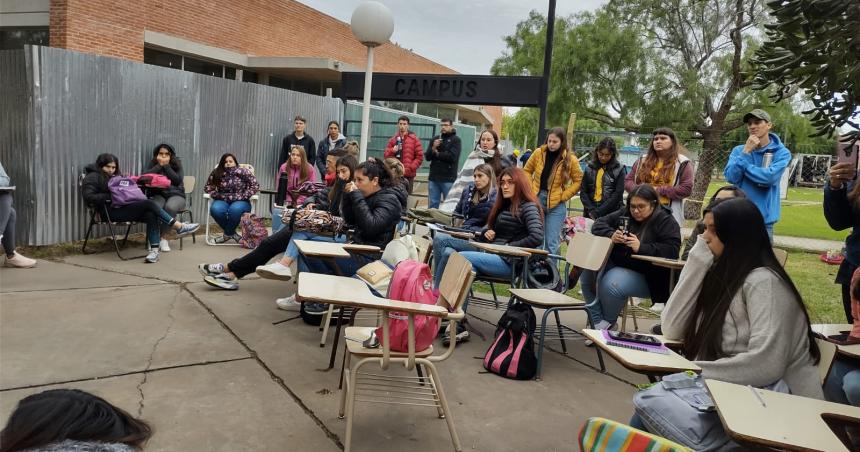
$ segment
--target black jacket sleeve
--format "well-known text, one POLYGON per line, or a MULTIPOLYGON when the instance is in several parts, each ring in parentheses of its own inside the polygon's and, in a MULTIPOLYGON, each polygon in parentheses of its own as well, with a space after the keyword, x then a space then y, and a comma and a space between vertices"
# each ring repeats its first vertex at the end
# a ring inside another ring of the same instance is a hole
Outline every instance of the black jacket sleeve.
POLYGON ((620 223, 620 217, 624 214, 624 210, 620 210, 598 218, 593 224, 591 232, 593 235, 605 237, 611 237, 616 230, 617 230, 620 223))
POLYGON ((357 233, 367 239, 391 234, 395 225, 400 221, 401 209, 400 201, 392 191, 386 190, 377 192, 371 202, 364 198, 360 191, 355 190, 344 194, 343 203, 344 220, 355 227, 357 233))
POLYGON ((626 171, 623 166, 615 180, 615 186, 611 195, 608 199, 604 199, 601 205, 597 210, 597 216, 599 217, 610 214, 618 208, 621 204, 623 199, 625 178, 626 176, 626 171))
POLYGON ((521 247, 532 248, 540 246, 544 239, 544 229, 542 220, 537 206, 531 203, 527 205, 523 205, 519 213, 519 217, 525 225, 528 232, 525 238, 509 242, 508 245, 521 247))
POLYGON ((432 146, 433 142, 437 139, 441 139, 439 135, 438 135, 431 138, 428 146, 427 147, 424 152, 424 159, 428 161, 430 161, 434 160, 434 154, 432 146))
POLYGON ((461 150, 461 140, 457 135, 453 135, 451 139, 449 146, 445 147, 440 146, 439 152, 436 154, 435 159, 446 162, 451 163, 456 163, 459 161, 459 157, 461 150))
POLYGON ((646 243, 641 243, 639 250, 636 254, 642 255, 662 257, 672 259, 677 259, 681 244, 681 240, 680 227, 669 212, 661 212, 659 222, 653 226, 654 240, 646 243))
POLYGON ((83 198, 86 204, 96 206, 103 205, 111 200, 110 192, 105 190, 101 182, 101 179, 99 174, 95 172, 90 172, 85 177, 82 183, 81 192, 83 198))
POLYGON ((844 187, 839 190, 835 190, 830 187, 829 182, 826 182, 824 190, 824 198, 823 205, 825 218, 829 226, 833 229, 839 231, 847 229, 857 224, 853 209, 847 197, 848 190, 844 187))
POLYGON ((315 167, 316 161, 316 157, 317 153, 315 140, 308 134, 308 145, 306 149, 308 163, 315 167))
POLYGON ((594 170, 589 165, 584 172, 580 190, 580 199, 585 211, 595 215, 595 218, 601 216, 597 214, 597 209, 593 199, 593 193, 591 188, 595 185, 594 179, 596 176, 594 170))
POLYGON ((293 135, 287 135, 282 142, 282 146, 277 163, 276 167, 276 173, 283 163, 286 162, 289 157, 291 149, 291 142, 290 137, 293 135))

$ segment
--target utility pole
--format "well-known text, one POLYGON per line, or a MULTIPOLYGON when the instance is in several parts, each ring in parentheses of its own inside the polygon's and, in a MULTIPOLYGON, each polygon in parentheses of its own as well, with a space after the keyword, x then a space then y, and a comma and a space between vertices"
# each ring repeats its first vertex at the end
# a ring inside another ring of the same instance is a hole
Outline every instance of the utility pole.
POLYGON ((540 102, 540 114, 538 126, 538 147, 545 142, 546 136, 547 104, 552 56, 556 5, 556 0, 549 0, 549 4, 547 28, 545 48, 543 76, 542 79, 542 90, 540 102))

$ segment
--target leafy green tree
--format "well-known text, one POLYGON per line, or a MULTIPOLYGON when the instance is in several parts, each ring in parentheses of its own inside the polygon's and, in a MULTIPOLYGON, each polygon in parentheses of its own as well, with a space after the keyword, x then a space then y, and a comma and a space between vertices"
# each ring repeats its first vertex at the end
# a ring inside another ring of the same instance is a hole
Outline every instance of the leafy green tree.
POLYGON ((830 135, 840 127, 847 126, 853 128, 853 135, 860 137, 860 125, 856 119, 860 111, 860 33, 857 28, 860 23, 860 2, 853 0, 796 0, 792 1, 772 1, 767 4, 776 22, 767 26, 767 40, 755 54, 754 62, 756 70, 754 88, 761 89, 775 87, 773 98, 778 101, 791 96, 799 89, 804 91, 813 104, 812 108, 805 112, 812 115, 812 123, 820 135, 830 135))
POLYGON ((510 140, 518 149, 525 141, 526 147, 532 149, 536 146, 539 114, 538 108, 522 108, 512 115, 504 115, 501 130, 501 136, 510 140))

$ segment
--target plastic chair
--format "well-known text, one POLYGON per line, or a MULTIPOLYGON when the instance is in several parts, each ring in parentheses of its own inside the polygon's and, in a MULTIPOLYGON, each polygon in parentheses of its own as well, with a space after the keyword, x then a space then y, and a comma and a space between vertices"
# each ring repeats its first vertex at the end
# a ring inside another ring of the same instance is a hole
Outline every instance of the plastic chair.
MULTIPOLYGON (((196 185, 196 178, 193 176, 184 176, 183 180, 184 192, 186 196, 187 204, 186 208, 178 212, 177 213, 176 217, 179 218, 184 215, 188 216, 188 222, 193 223, 193 214, 192 210, 193 202, 193 197, 191 195, 196 185)), ((179 237, 181 251, 183 248, 183 237, 179 237)), ((196 245, 196 232, 192 236, 192 240, 196 245)))
MULTIPOLYGON (((450 409, 442 387, 436 364, 451 357, 456 347, 456 339, 452 340, 443 354, 434 354, 433 345, 424 350, 415 350, 414 329, 414 315, 409 314, 409 352, 392 352, 387 340, 381 340, 382 344, 379 348, 364 348, 361 341, 369 337, 374 328, 350 327, 346 329, 345 366, 342 382, 345 387, 340 398, 339 418, 347 418, 344 446, 345 452, 351 451, 352 430, 355 414, 355 404, 357 400, 398 405, 431 406, 436 408, 439 417, 445 419, 456 451, 462 450, 450 409), (428 370, 429 376, 418 376, 386 375, 382 373, 366 373, 360 371, 365 365, 379 364, 381 371, 385 371, 393 364, 401 364, 410 371, 421 365, 428 370)), ((456 323, 465 317, 461 307, 474 276, 471 263, 457 253, 453 253, 448 261, 440 285, 440 294, 437 304, 448 309, 450 322, 449 331, 456 331, 456 323)), ((383 311, 383 326, 387 328, 389 312, 383 311)))
POLYGON ((579 438, 580 450, 584 452, 602 452, 606 451, 637 452, 645 451, 652 452, 685 452, 693 450, 669 440, 615 421, 598 417, 592 417, 587 420, 580 431, 579 438))
MULTIPOLYGON (((238 246, 238 243, 215 243, 215 238, 211 236, 210 231, 211 215, 208 214, 213 200, 209 194, 204 193, 203 198, 207 200, 207 207, 206 205, 207 217, 205 227, 205 240, 208 245, 213 246, 223 246, 227 245, 232 246, 238 246)), ((249 199, 252 207, 251 212, 252 213, 256 214, 259 197, 259 194, 255 194, 249 199)), ((254 175, 254 167, 249 164, 239 164, 239 167, 248 169, 254 175)))
MULTIPOLYGON (((540 323, 534 334, 538 337, 537 352, 537 370, 535 376, 536 381, 541 379, 541 373, 544 344, 548 336, 561 341, 563 354, 568 352, 564 339, 564 330, 576 334, 580 332, 561 324, 559 311, 586 310, 585 302, 555 291, 547 289, 510 289, 511 299, 517 299, 535 308, 545 309, 540 323), (550 314, 554 314, 556 322, 557 333, 551 333, 547 331, 547 320, 550 314)), ((572 238, 567 249, 565 270, 564 274, 568 275, 571 265, 587 270, 599 272, 603 269, 607 262, 613 245, 611 239, 594 235, 584 232, 578 232, 572 238)), ((598 358, 600 362, 601 370, 605 369, 601 354, 598 349, 598 358)))

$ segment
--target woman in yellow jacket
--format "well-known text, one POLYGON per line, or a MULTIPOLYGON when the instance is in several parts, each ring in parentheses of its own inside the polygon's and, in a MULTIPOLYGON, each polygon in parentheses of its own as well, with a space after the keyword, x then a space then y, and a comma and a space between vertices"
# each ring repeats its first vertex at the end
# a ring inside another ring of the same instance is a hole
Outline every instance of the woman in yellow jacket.
POLYGON ((523 169, 531 181, 532 190, 536 193, 545 211, 545 239, 544 248, 554 254, 558 254, 561 240, 562 228, 567 213, 566 208, 566 202, 579 191, 583 175, 578 159, 567 146, 566 134, 563 128, 556 127, 549 130, 545 145, 534 151, 523 169))

